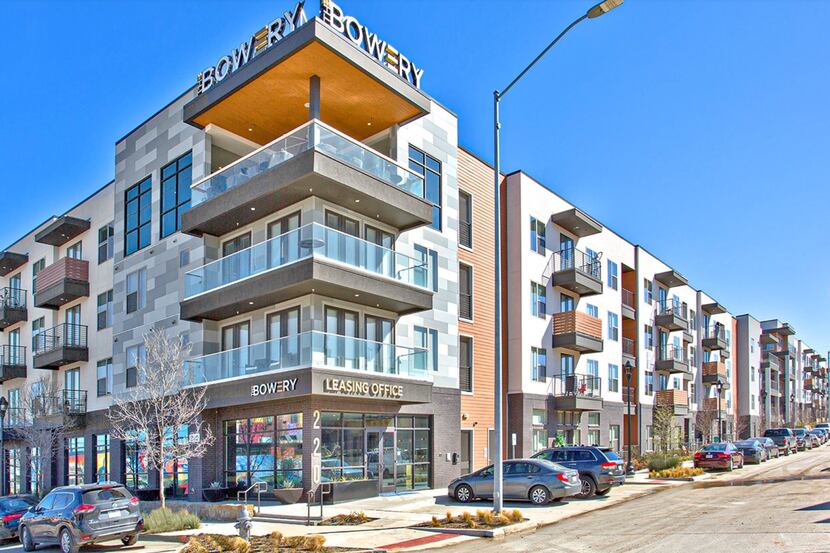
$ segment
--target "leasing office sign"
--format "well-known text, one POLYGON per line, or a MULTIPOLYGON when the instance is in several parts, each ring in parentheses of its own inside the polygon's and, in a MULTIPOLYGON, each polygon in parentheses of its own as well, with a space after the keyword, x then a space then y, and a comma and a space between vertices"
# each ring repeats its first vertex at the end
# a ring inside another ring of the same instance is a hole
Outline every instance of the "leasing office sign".
POLYGON ((417 88, 420 88, 420 83, 424 70, 415 66, 412 62, 389 43, 379 38, 376 34, 371 32, 354 17, 345 15, 342 9, 331 0, 320 0, 320 19, 335 30, 342 34, 360 48, 364 50, 381 64, 417 88))
POLYGON ((305 0, 300 0, 296 5, 293 11, 287 11, 280 17, 274 20, 256 32, 246 41, 242 43, 229 54, 220 58, 215 65, 207 68, 197 76, 198 85, 197 94, 203 93, 223 80, 258 55, 277 43, 301 25, 308 21, 304 9, 305 0))

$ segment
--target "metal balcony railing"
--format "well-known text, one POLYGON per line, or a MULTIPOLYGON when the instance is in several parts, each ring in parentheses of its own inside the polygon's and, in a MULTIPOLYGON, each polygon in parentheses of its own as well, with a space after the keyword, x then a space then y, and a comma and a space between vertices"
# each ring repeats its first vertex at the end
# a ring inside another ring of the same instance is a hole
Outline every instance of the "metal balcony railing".
POLYGON ((662 301, 656 301, 655 303, 657 310, 657 315, 669 315, 673 314, 685 320, 688 320, 688 309, 687 305, 681 303, 677 303, 671 300, 666 300, 662 301))
POLYGON ((26 365, 26 347, 18 345, 2 345, 0 348, 0 366, 7 367, 18 367, 26 365))
POLYGON ((625 288, 621 289, 622 304, 627 306, 633 309, 636 309, 636 296, 634 292, 625 288))
POLYGON ((630 338, 622 337, 622 350, 623 354, 632 356, 636 356, 636 342, 630 338))
POLYGON ((406 284, 423 288, 431 288, 432 277, 427 263, 387 248, 317 223, 311 223, 239 251, 185 273, 185 298, 190 298, 252 276, 308 258, 323 258, 406 284))
POLYGON ((87 348, 87 334, 88 326, 68 323, 63 323, 33 336, 33 351, 34 355, 38 355, 52 351, 63 347, 74 348, 87 348))
POLYGON ((710 325, 704 329, 704 333, 703 338, 715 339, 722 340, 728 344, 729 344, 729 340, 727 338, 726 330, 725 326, 718 324, 713 324, 715 325, 710 325))
POLYGON ((310 367, 344 369, 384 376, 399 376, 430 381, 432 368, 428 349, 401 346, 393 343, 378 342, 334 334, 311 331, 190 359, 187 364, 188 370, 187 384, 201 384, 231 378, 242 377, 270 371, 285 370, 310 367))
POLYGON ((26 309, 27 291, 23 289, 10 287, 4 287, 0 289, 0 308, 11 309, 26 309))
POLYGON ((601 378, 597 376, 572 374, 574 375, 555 375, 552 380, 552 391, 553 395, 558 397, 565 396, 571 396, 597 398, 601 398, 601 378))
POLYGON ((659 361, 668 361, 672 360, 681 362, 688 363, 688 353, 685 347, 677 347, 672 345, 662 347, 658 347, 656 351, 656 359, 659 361))
POLYGON ((419 197, 424 197, 424 181, 422 177, 387 157, 318 120, 312 120, 295 129, 192 185, 192 206, 214 198, 229 190, 243 185, 258 175, 265 173, 306 151, 315 150, 332 157, 389 184, 419 197))
POLYGON ((43 419, 56 416, 78 416, 87 414, 87 390, 62 389, 57 394, 41 395, 35 396, 28 400, 26 407, 18 406, 10 406, 8 410, 8 423, 10 427, 25 425, 30 425, 34 422, 39 422, 43 419))
POLYGON ((601 253, 597 253, 589 254, 575 248, 570 248, 554 252, 544 272, 544 277, 549 278, 556 273, 572 270, 576 270, 597 280, 601 280, 601 253))

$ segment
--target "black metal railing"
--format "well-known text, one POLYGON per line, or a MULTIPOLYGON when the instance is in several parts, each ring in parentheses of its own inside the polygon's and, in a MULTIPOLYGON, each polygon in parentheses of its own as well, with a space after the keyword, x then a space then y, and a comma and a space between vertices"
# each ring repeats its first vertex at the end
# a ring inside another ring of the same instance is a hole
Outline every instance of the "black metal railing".
POLYGON ((63 389, 55 395, 37 395, 28 399, 26 407, 18 406, 9 406, 7 423, 11 427, 31 424, 47 417, 60 416, 74 416, 85 415, 87 411, 87 390, 63 389))
POLYGON ((63 347, 74 348, 87 348, 87 336, 88 326, 69 323, 62 323, 33 336, 33 354, 37 355, 55 350, 63 347))
POLYGON ((597 398, 601 397, 601 378, 597 376, 587 375, 555 375, 552 380, 553 396, 560 396, 596 397, 597 398))
POLYGON ((704 338, 717 339, 721 340, 726 341, 726 330, 725 326, 719 324, 715 324, 707 327, 704 333, 704 338))
POLYGON ((460 318, 464 319, 471 320, 473 316, 473 301, 472 294, 459 293, 459 314, 460 318))
POLYGON ((4 287, 0 289, 0 307, 7 309, 26 309, 27 291, 23 289, 10 287, 4 287))
POLYGON ((575 248, 570 248, 554 252, 552 273, 560 272, 574 269, 601 281, 601 254, 595 253, 589 254, 575 248))
POLYGON ((668 361, 672 360, 681 362, 688 363, 688 353, 685 347, 677 347, 673 345, 666 345, 668 346, 658 347, 656 353, 658 361, 668 361))
POLYGON ((16 367, 25 366, 26 362, 26 347, 18 345, 2 345, 0 348, 0 366, 7 367, 16 367))
POLYGON ((636 345, 635 341, 629 338, 623 337, 622 340, 622 353, 632 356, 636 356, 636 345))
POLYGON ((688 307, 684 304, 675 302, 667 299, 668 300, 658 301, 656 302, 658 315, 669 315, 673 314, 685 320, 688 320, 688 307))

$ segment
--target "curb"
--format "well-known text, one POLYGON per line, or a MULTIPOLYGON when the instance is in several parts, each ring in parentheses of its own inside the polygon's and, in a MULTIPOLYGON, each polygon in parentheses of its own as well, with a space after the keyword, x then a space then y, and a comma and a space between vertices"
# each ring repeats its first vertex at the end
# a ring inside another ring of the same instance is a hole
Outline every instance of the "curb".
POLYGON ((459 528, 426 527, 416 526, 412 526, 411 529, 448 534, 476 537, 493 538, 499 538, 507 535, 534 530, 538 527, 539 522, 526 521, 519 523, 513 524, 503 527, 491 529, 459 528))

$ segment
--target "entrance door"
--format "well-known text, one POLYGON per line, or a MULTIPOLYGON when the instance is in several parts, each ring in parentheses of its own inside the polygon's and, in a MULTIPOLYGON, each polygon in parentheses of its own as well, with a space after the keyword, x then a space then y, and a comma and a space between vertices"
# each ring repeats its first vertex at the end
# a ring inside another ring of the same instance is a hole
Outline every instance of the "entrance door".
POLYGON ((367 478, 378 478, 378 489, 379 493, 395 492, 395 431, 388 429, 366 429, 367 478))
POLYGON ((473 432, 470 430, 461 430, 460 437, 461 437, 460 446, 460 460, 459 460, 461 475, 470 474, 473 470, 473 432))

